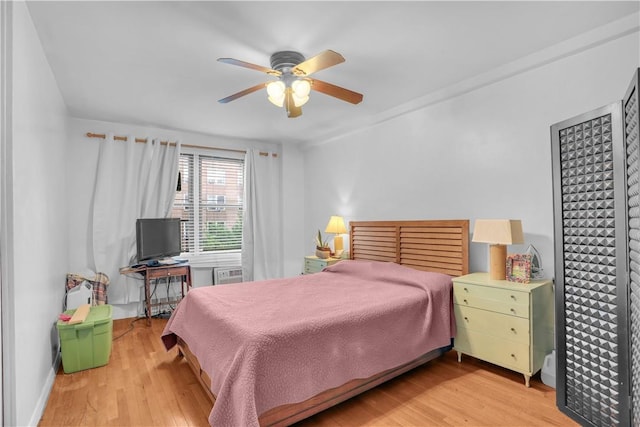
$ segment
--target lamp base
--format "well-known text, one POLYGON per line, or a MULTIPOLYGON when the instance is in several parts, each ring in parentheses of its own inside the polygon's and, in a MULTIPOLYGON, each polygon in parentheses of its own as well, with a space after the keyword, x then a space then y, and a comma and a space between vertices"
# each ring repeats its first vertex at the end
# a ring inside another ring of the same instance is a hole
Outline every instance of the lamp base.
POLYGON ((506 280, 506 245, 498 244, 490 244, 490 268, 489 275, 491 280, 506 280))

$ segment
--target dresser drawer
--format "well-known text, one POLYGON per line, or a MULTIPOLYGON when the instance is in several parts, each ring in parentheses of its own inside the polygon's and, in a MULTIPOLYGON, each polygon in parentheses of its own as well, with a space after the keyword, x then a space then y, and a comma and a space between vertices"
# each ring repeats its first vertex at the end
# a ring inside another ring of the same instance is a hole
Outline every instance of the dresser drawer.
POLYGON ((326 266, 326 262, 321 262, 318 260, 309 259, 305 259, 305 264, 304 271, 306 274, 315 273, 320 271, 326 266))
POLYGON ((323 269, 328 266, 336 263, 340 261, 340 259, 333 258, 327 259, 323 259, 315 257, 305 257, 304 270, 304 274, 310 274, 319 272, 323 269))
POLYGON ((529 293, 507 289, 502 289, 495 287, 490 287, 458 282, 454 282, 454 302, 459 305, 483 309, 525 318, 529 318, 529 293))
POLYGON ((455 350, 501 366, 522 372, 531 372, 530 361, 530 348, 528 344, 504 339, 479 332, 461 328, 458 331, 454 341, 455 350))
POLYGON ((147 268, 146 273, 150 279, 155 278, 159 278, 171 276, 185 276, 189 274, 189 266, 183 266, 181 267, 161 267, 147 268))
POLYGON ((480 332, 497 337, 525 344, 530 343, 530 338, 529 319, 484 310, 466 306, 455 304, 454 311, 456 320, 457 330, 466 329, 470 331, 475 331, 480 332))

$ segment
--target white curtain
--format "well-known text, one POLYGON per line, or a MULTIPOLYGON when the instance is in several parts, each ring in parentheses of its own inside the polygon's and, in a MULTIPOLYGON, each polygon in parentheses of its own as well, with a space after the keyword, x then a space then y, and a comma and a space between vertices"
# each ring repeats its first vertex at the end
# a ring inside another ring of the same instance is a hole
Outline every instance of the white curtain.
POLYGON ((257 149, 249 149, 246 154, 245 161, 245 186, 243 220, 242 251, 242 261, 243 277, 244 281, 261 280, 282 277, 283 266, 282 249, 281 181, 281 166, 280 157, 272 156, 270 152, 263 156, 257 149))
POLYGON ((109 304, 124 304, 140 301, 140 287, 143 282, 120 275, 119 269, 130 264, 136 256, 136 245, 135 222, 139 218, 169 217, 177 185, 178 166, 180 143, 174 145, 162 144, 158 139, 145 143, 136 143, 134 137, 128 136, 126 141, 115 141, 110 133, 100 145, 94 194, 91 230, 93 267, 96 272, 104 272, 109 276, 108 299, 109 304))

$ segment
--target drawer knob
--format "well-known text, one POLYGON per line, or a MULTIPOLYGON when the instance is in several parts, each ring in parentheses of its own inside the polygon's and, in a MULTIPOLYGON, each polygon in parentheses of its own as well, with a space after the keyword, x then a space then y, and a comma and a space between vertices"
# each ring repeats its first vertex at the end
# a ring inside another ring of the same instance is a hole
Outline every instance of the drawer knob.
POLYGON ((465 304, 468 304, 468 301, 465 299, 463 300, 465 304))
POLYGON ((513 308, 510 308, 510 311, 515 314, 516 312, 517 311, 513 308))
POLYGON ((465 315, 464 320, 468 322, 469 321, 468 316, 467 318, 465 315))
POLYGON ((515 359, 517 357, 512 353, 510 356, 515 359))
POLYGON ((516 297, 513 295, 509 296, 514 300, 516 300, 516 297))
POLYGON ((511 327, 513 328, 510 328, 511 332, 516 333, 516 332, 515 328, 511 327))
POLYGON ((464 290, 466 292, 468 292, 468 288, 465 287, 464 290))

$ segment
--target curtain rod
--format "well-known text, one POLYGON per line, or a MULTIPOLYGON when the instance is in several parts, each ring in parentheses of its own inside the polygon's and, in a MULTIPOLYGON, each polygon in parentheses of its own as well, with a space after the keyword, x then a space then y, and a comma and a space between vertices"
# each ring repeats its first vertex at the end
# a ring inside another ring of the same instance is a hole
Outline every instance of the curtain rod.
MULTIPOLYGON (((242 153, 246 153, 246 150, 224 148, 220 148, 204 146, 187 144, 181 144, 182 147, 201 149, 217 150, 233 152, 242 153)), ((106 139, 106 134, 99 134, 90 132, 86 132, 86 136, 90 138, 97 138, 106 139)), ((135 143, 147 143, 147 138, 135 138, 135 143)), ((127 136, 114 136, 114 140, 127 141, 127 136)), ((161 144, 175 146, 176 144, 175 142, 165 141, 160 141, 161 144)), ((259 154, 262 156, 269 156, 269 152, 260 152, 259 154)), ((278 157, 277 153, 271 153, 272 157, 278 157)))

